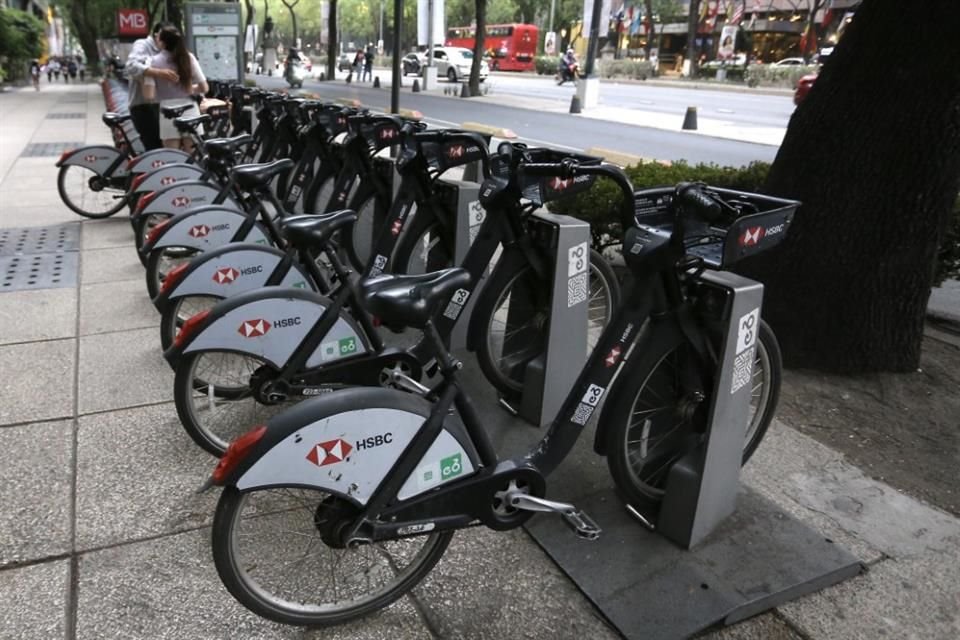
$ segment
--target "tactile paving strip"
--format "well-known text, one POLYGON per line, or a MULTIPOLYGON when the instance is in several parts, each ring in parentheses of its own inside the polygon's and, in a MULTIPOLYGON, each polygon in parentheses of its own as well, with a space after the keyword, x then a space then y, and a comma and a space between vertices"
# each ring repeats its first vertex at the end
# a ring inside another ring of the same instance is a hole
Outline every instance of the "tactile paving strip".
POLYGON ((47 114, 47 119, 82 119, 86 117, 86 113, 70 112, 63 112, 59 113, 56 112, 47 114))
POLYGON ((80 226, 77 222, 46 227, 0 229, 0 293, 21 290, 71 287, 76 285, 79 265, 79 244, 80 226))
POLYGON ((78 252, 68 252, 4 257, 0 257, 0 293, 21 290, 72 287, 76 284, 78 265, 78 252))
POLYGON ((59 253, 78 250, 80 226, 77 222, 46 227, 12 228, 0 229, 0 256, 10 256, 26 254, 59 253))
POLYGON ((20 157, 34 157, 59 156, 64 151, 84 146, 85 142, 57 142, 53 143, 34 143, 28 144, 20 155, 20 157))

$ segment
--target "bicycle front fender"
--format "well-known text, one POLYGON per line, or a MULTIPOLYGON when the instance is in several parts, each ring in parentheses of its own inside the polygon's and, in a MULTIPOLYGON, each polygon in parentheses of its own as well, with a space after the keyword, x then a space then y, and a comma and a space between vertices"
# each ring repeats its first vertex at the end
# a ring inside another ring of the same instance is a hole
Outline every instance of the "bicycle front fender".
MULTIPOLYGON (((119 157, 123 154, 114 147, 105 145, 93 145, 64 152, 56 163, 55 167, 72 166, 80 166, 91 170, 102 176, 106 174, 109 168, 114 165, 119 157)), ((111 177, 121 178, 127 175, 128 171, 121 162, 114 170, 111 177)))
MULTIPOLYGON (((185 296, 210 296, 225 298, 263 287, 285 256, 284 252, 273 247, 244 243, 231 243, 200 255, 193 259, 173 287, 160 293, 153 302, 160 311, 170 302, 185 296)), ((278 286, 285 288, 311 288, 311 281, 299 264, 294 263, 278 286)))
POLYGON ((204 170, 196 164, 176 163, 164 165, 156 169, 153 169, 136 179, 135 187, 131 190, 135 193, 158 191, 175 183, 181 182, 202 180, 204 170))
MULTIPOLYGON (((356 387, 339 391, 298 405, 270 420, 264 433, 251 452, 221 484, 233 485, 242 491, 274 486, 309 486, 335 493, 361 507, 368 502, 430 415, 431 405, 421 397, 389 389, 356 387)), ((458 423, 449 420, 396 496, 402 500, 421 494, 445 483, 472 475, 479 466, 472 446, 458 423)))
MULTIPOLYGON (((329 299, 313 291, 269 287, 237 295, 218 304, 195 332, 191 333, 180 347, 174 346, 164 354, 170 363, 174 363, 183 355, 205 351, 226 351, 250 355, 264 360, 279 370, 289 361, 311 328, 332 303, 329 299)), ((360 327, 346 311, 342 311, 334 324, 308 359, 307 367, 312 368, 348 357, 369 352, 370 348, 360 327)))
MULTIPOLYGON (((184 182, 178 182, 143 196, 137 206, 135 217, 145 216, 152 214, 179 214, 192 207, 212 205, 220 194, 222 187, 203 180, 192 180, 184 182)), ((242 211, 240 204, 228 195, 220 205, 242 211)))
POLYGON ((148 151, 128 161, 127 170, 131 173, 144 173, 169 164, 180 163, 192 163, 193 161, 190 155, 181 150, 177 149, 162 148, 148 151))
MULTIPOLYGON (((158 230, 150 235, 141 248, 141 253, 147 256, 152 250, 172 247, 186 247, 206 251, 232 242, 238 230, 250 218, 247 213, 219 205, 214 205, 194 208, 179 214, 158 230)), ((236 240, 267 245, 272 244, 265 230, 259 223, 255 223, 243 238, 236 240)))
POLYGON ((518 248, 512 248, 504 251, 482 289, 477 296, 473 311, 470 317, 467 332, 467 349, 473 353, 477 350, 486 328, 482 325, 489 316, 501 292, 500 287, 510 275, 527 263, 522 251, 518 248))

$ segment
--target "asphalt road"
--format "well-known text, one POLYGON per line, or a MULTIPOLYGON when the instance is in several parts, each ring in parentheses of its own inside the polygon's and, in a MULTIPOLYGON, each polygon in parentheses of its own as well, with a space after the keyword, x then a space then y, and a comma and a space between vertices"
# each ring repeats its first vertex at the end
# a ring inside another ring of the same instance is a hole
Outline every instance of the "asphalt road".
MULTIPOLYGON (((525 142, 575 150, 600 147, 662 160, 715 163, 720 165, 741 166, 755 160, 772 161, 778 147, 746 142, 580 117, 561 112, 549 112, 423 93, 411 93, 412 78, 408 78, 401 93, 400 107, 420 111, 426 121, 437 126, 455 127, 464 122, 477 122, 512 129, 525 142)), ((350 98, 359 100, 365 105, 387 111, 390 105, 390 88, 374 89, 368 84, 308 81, 303 88, 329 98, 350 98)), ((753 99, 766 97, 731 92, 697 91, 696 94, 709 94, 716 104, 739 104, 745 95, 753 99)), ((687 90, 653 86, 637 88, 650 92, 655 98, 662 89, 661 105, 683 99, 675 95, 687 90)), ((573 87, 556 87, 549 79, 530 76, 530 83, 567 94, 556 98, 562 104, 569 102, 573 87)), ((265 88, 287 88, 287 83, 276 76, 249 76, 265 88)), ((754 100, 752 109, 763 111, 766 101, 754 100)), ((603 91, 612 86, 611 95, 618 95, 617 85, 603 84, 603 91)), ((538 93, 541 100, 546 96, 538 93)))

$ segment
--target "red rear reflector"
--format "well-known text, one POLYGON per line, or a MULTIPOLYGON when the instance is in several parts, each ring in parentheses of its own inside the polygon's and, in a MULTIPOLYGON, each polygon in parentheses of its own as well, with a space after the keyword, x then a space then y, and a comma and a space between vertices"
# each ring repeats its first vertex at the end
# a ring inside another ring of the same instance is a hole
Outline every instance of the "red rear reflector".
POLYGON ((375 327, 380 327, 382 323, 379 317, 375 316, 372 316, 372 325, 375 327))
POLYGON ((175 347, 182 347, 185 342, 196 332, 198 326, 203 323, 210 314, 210 310, 204 310, 192 316, 185 321, 175 339, 174 344, 175 347))
POLYGON ((58 166, 64 162, 67 158, 68 156, 72 154, 74 150, 70 149, 68 149, 63 152, 60 157, 56 164, 56 166, 58 166))
POLYGON ((137 206, 137 212, 143 211, 148 204, 154 200, 157 196, 157 192, 151 191, 141 196, 137 206))
POLYGON ((147 173, 143 173, 136 176, 136 177, 132 183, 131 187, 131 191, 137 191, 142 183, 145 181, 148 175, 147 173))
POLYGON ((267 430, 266 425, 260 425, 231 442, 223 456, 219 460, 215 469, 212 474, 212 480, 215 485, 222 485, 226 479, 245 458, 253 447, 260 441, 267 430))
POLYGON ((191 263, 185 262, 175 267, 168 272, 164 278, 160 290, 161 294, 166 292, 177 284, 182 279, 185 272, 191 263))
POLYGON ((171 218, 161 222, 154 227, 149 233, 146 240, 146 244, 152 245, 159 237, 162 233, 165 228, 169 225, 173 218, 171 218))

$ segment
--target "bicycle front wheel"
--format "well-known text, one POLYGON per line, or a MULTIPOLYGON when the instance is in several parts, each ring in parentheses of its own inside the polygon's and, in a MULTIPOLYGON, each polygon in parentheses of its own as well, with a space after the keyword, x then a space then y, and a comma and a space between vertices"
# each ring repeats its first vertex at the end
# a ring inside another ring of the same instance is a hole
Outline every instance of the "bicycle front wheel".
MULTIPOLYGON (((530 265, 526 264, 511 272, 501 274, 486 286, 493 292, 499 292, 492 306, 474 311, 482 314, 481 335, 478 348, 478 362, 487 379, 504 394, 516 394, 522 391, 526 365, 543 353, 549 324, 550 285, 542 280, 530 265)), ((587 355, 591 352, 619 302, 620 288, 612 270, 600 254, 591 250, 587 297, 588 308, 587 355)))
MULTIPOLYGON (((677 330, 669 338, 659 341, 643 353, 635 354, 637 360, 614 397, 605 421, 607 462, 612 476, 623 497, 633 506, 644 511, 656 509, 663 498, 666 481, 672 465, 701 444, 705 435, 709 410, 712 400, 712 389, 702 390, 706 397, 699 400, 683 383, 693 378, 711 379, 696 368, 704 366, 690 344, 677 330)), ((762 440, 776 409, 781 381, 781 364, 779 348, 770 327, 761 322, 753 363, 750 408, 745 434, 741 464, 745 464, 762 440)))
POLYGON ((334 547, 338 526, 352 516, 355 508, 332 495, 319 490, 296 487, 278 487, 242 493, 232 486, 223 491, 216 509, 212 532, 213 555, 217 571, 225 587, 243 605, 258 615, 283 624, 322 626, 337 624, 369 614, 390 604, 412 589, 438 562, 452 538, 452 531, 346 548, 334 547))
POLYGON ((220 351, 202 351, 185 354, 175 365, 174 402, 182 425, 190 437, 203 449, 216 456, 222 455, 232 440, 290 406, 299 398, 267 404, 255 397, 254 388, 259 376, 267 376, 275 372, 266 362, 252 355, 220 351))
POLYGON ((93 219, 106 218, 118 212, 128 202, 125 191, 108 186, 110 180, 87 167, 76 165, 65 165, 60 167, 57 183, 59 195, 66 206, 79 215, 93 219))
POLYGON ((165 351, 172 346, 184 322, 193 315, 213 308, 222 298, 216 296, 200 295, 181 296, 169 302, 161 311, 161 319, 160 328, 162 349, 165 351))

